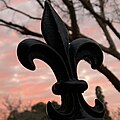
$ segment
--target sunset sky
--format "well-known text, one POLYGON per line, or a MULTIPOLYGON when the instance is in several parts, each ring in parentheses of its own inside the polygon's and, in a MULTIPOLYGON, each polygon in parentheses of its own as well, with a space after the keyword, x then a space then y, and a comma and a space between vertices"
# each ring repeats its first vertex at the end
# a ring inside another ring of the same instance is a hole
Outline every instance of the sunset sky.
MULTIPOLYGON (((0 26, 0 99, 3 100, 6 96, 10 96, 13 98, 20 98, 24 101, 28 102, 30 101, 34 104, 41 101, 45 102, 54 100, 60 102, 60 97, 54 95, 51 90, 52 85, 56 82, 56 79, 52 71, 48 65, 42 61, 38 60, 35 60, 36 65, 37 69, 33 71, 28 70, 21 65, 17 58, 17 54, 16 53, 17 47, 20 41, 22 41, 27 36, 22 36, 14 31, 7 28, 3 27, 0 26)), ((86 92, 85 90, 84 96, 86 100, 89 104, 94 105, 95 93, 95 87, 97 86, 101 86, 104 95, 110 109, 120 107, 120 95, 117 91, 112 85, 106 77, 105 77, 97 71, 91 69, 89 64, 83 61, 79 63, 78 68, 78 73, 79 79, 83 79, 87 81, 89 86, 89 87, 86 92)), ((107 45, 107 44, 104 40, 104 36, 101 36, 102 33, 97 25, 93 22, 91 18, 89 18, 89 23, 87 22, 88 18, 84 17, 86 18, 80 19, 81 31, 85 34, 95 39, 99 42, 104 44, 107 45)), ((25 24, 31 28, 36 31, 40 31, 40 23, 36 22, 35 23, 37 24, 35 24, 22 16, 14 14, 13 18, 13 13, 8 10, 3 10, 0 14, 0 18, 3 18, 9 21, 9 20, 13 19, 13 21, 17 21, 18 23, 25 24), (16 20, 20 17, 24 18, 22 19, 16 20), (8 16, 9 13, 9 18, 8 16)), ((34 3, 29 0, 18 0, 15 2, 16 0, 11 0, 13 6, 20 9, 24 9, 24 10, 34 14, 38 10, 35 6, 38 4, 34 2, 34 3), (31 7, 33 7, 36 9, 31 10, 31 7)), ((112 70, 117 77, 120 78, 120 62, 116 59, 110 56, 111 55, 105 55, 104 53, 104 61, 105 65, 107 65, 110 70, 112 70)), ((116 44, 120 50, 120 42, 117 38, 113 36, 116 44)), ((118 29, 120 30, 120 25, 118 25, 118 29)))

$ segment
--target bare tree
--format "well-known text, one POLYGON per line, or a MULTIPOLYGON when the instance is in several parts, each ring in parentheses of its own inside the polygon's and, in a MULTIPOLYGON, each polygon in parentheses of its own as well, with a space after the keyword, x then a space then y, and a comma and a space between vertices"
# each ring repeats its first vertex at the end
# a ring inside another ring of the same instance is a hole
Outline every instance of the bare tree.
POLYGON ((20 115, 20 113, 22 113, 23 112, 28 114, 31 110, 32 107, 31 102, 28 103, 24 105, 21 99, 22 98, 15 99, 10 96, 6 96, 5 98, 4 96, 4 102, 3 100, 2 104, 4 107, 5 108, 1 108, 0 111, 0 119, 3 120, 9 120, 18 119, 20 115))
MULTIPOLYGON (((65 24, 69 32, 69 36, 70 40, 71 41, 77 38, 81 37, 90 38, 81 32, 80 26, 78 25, 79 21, 78 19, 77 21, 78 13, 84 12, 81 10, 85 10, 86 12, 82 14, 88 15, 88 14, 92 16, 92 17, 98 25, 102 31, 106 41, 107 41, 109 45, 107 48, 105 45, 98 43, 104 52, 104 53, 108 54, 117 59, 120 60, 120 53, 111 34, 110 33, 111 30, 117 38, 120 39, 120 34, 116 27, 115 27, 114 23, 116 23, 120 22, 119 19, 120 11, 119 0, 62 0, 58 2, 57 0, 51 0, 50 2, 55 6, 56 6, 59 11, 61 11, 61 13, 66 15, 69 19, 69 22, 65 22, 65 24), (63 7, 60 7, 59 3, 63 3, 60 5, 63 7), (109 7, 111 11, 107 11, 109 10, 109 7)), ((2 19, 2 17, 0 17, 0 25, 3 26, 8 27, 22 34, 23 35, 27 35, 35 37, 42 38, 42 34, 36 31, 34 31, 30 29, 24 25, 17 24, 16 22, 10 21, 5 20, 7 19, 2 19)), ((107 68, 110 67, 102 64, 98 69, 99 73, 100 72, 108 78, 108 79, 119 92, 120 92, 120 81, 114 73, 107 68)), ((8 2, 5 0, 1 0, 0 3, 4 7, 2 8, 7 9, 16 13, 17 14, 21 14, 27 18, 28 18, 33 21, 37 21, 41 22, 41 18, 27 13, 24 11, 17 9, 12 6, 10 6, 10 2, 8 2)), ((45 1, 41 0, 34 0, 36 1, 31 0, 31 2, 36 2, 39 6, 39 11, 43 9, 44 7, 43 2, 45 1)), ((91 38, 90 39, 94 40, 95 39, 91 38)))

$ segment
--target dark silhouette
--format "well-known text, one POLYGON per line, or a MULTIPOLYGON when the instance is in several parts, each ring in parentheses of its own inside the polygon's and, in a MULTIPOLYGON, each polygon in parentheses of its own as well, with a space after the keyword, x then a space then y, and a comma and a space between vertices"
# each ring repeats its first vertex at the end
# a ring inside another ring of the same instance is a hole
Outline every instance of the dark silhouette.
MULTIPOLYGON (((26 110, 22 112, 20 112, 17 110, 12 111, 9 115, 7 119, 8 120, 51 120, 47 114, 46 111, 46 104, 42 102, 38 103, 32 106, 31 109, 32 110, 26 110)), ((59 106, 59 104, 57 102, 53 101, 52 100, 52 105, 56 108, 60 107, 59 106)))
POLYGON ((96 89, 96 95, 97 99, 98 99, 103 103, 105 108, 105 112, 104 119, 107 120, 112 120, 112 117, 111 119, 109 111, 107 107, 107 101, 106 103, 105 98, 102 92, 102 90, 100 86, 97 86, 96 89))
POLYGON ((47 104, 47 112, 51 119, 54 120, 81 120, 79 119, 86 120, 103 120, 104 110, 104 108, 101 102, 97 99, 95 101, 95 106, 93 107, 89 106, 84 99, 83 95, 82 94, 88 87, 86 81, 82 80, 78 80, 77 71, 77 67, 78 63, 80 60, 84 60, 89 63, 90 63, 92 69, 96 69, 100 66, 101 66, 103 59, 103 54, 100 48, 96 42, 90 39, 86 38, 78 38, 74 40, 69 44, 69 37, 68 32, 64 23, 53 8, 50 3, 46 0, 45 2, 45 6, 42 19, 41 26, 42 33, 46 42, 46 43, 43 42, 39 40, 31 38, 23 40, 18 46, 17 53, 18 58, 22 65, 28 69, 31 70, 35 70, 35 66, 33 60, 36 58, 42 60, 48 64, 52 69, 56 77, 57 81, 53 86, 52 89, 53 93, 61 96, 61 100, 62 104, 61 105, 58 109, 54 109, 54 108, 49 101, 47 104))

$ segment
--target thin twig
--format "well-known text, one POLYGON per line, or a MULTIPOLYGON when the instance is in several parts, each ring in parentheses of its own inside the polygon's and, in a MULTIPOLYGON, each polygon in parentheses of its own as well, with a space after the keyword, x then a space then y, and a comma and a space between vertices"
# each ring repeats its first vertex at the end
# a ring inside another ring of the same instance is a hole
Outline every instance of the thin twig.
POLYGON ((38 2, 42 9, 44 8, 44 7, 41 1, 39 0, 35 0, 38 2))
POLYGON ((9 6, 6 2, 7 1, 2 0, 2 3, 3 1, 6 7, 7 8, 21 14, 28 17, 32 19, 38 20, 42 20, 40 19, 42 18, 34 17, 24 12, 14 8, 9 6))

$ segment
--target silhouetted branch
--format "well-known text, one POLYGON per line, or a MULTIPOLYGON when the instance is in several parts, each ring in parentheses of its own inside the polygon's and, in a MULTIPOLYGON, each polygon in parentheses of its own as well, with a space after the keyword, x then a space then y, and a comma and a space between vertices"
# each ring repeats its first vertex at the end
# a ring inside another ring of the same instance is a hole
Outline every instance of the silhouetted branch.
POLYGON ((103 0, 99 0, 100 16, 97 12, 95 12, 93 7, 91 3, 90 2, 89 0, 89 4, 84 1, 85 2, 80 1, 83 3, 84 3, 85 7, 86 5, 88 9, 89 7, 89 11, 93 11, 93 13, 97 14, 95 15, 93 14, 94 17, 99 25, 103 31, 107 40, 109 44, 111 49, 116 50, 116 47, 110 34, 107 28, 107 26, 105 22, 102 21, 105 20, 106 22, 106 18, 104 8, 105 1, 103 0), (103 19, 100 19, 101 18, 103 19))
POLYGON ((108 68, 103 65, 101 65, 97 70, 106 76, 112 84, 116 89, 116 91, 117 89, 119 93, 120 91, 120 81, 108 68))
POLYGON ((43 10, 44 7, 41 1, 40 0, 36 0, 43 10))
POLYGON ((8 22, 4 20, 0 19, 0 21, 2 24, 0 25, 5 26, 7 27, 15 30, 19 32, 24 35, 31 35, 37 37, 43 37, 41 34, 30 30, 27 28, 23 26, 21 26, 17 24, 10 22, 8 22))
POLYGON ((102 17, 92 9, 91 8, 88 4, 88 2, 86 2, 90 0, 78 0, 83 4, 83 5, 94 17, 99 19, 107 25, 109 26, 109 27, 120 40, 120 34, 113 25, 110 21, 111 20, 107 20, 102 17))
POLYGON ((6 2, 5 0, 2 0, 2 3, 3 1, 6 7, 7 8, 21 14, 25 16, 31 18, 29 19, 41 20, 41 18, 35 17, 32 16, 24 12, 14 8, 9 6, 6 2))
POLYGON ((67 7, 68 8, 70 17, 72 30, 72 35, 73 39, 80 37, 79 36, 79 31, 80 33, 79 28, 79 27, 77 23, 76 15, 74 6, 72 1, 66 0, 62 0, 63 2, 67 7))

